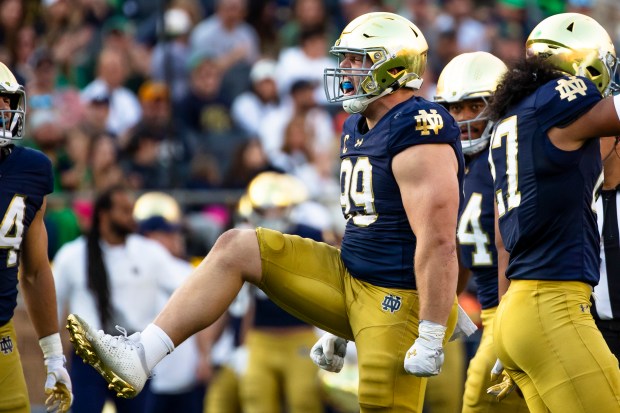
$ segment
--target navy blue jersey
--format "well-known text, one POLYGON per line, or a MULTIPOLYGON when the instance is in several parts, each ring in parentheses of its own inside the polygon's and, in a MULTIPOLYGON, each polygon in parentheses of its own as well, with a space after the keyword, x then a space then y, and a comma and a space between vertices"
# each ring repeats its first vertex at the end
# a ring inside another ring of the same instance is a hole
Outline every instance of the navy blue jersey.
MULTIPOLYGON (((259 328, 309 326, 307 323, 295 317, 278 306, 268 298, 266 294, 257 289, 255 304, 256 305, 253 325, 259 328)), ((324 241, 321 231, 309 226, 301 224, 295 224, 285 232, 288 234, 295 235, 305 238, 309 238, 320 242, 324 241)))
POLYGON ((497 250, 495 246, 494 205, 494 194, 493 181, 488 162, 488 149, 478 154, 467 163, 464 184, 465 206, 459 218, 458 235, 461 257, 461 264, 470 270, 477 286, 478 299, 483 309, 491 308, 498 305, 498 289, 497 250))
POLYGON ((588 110, 602 98, 592 81, 584 78, 566 76, 547 83, 508 111, 505 117, 496 124, 491 143, 491 165, 495 178, 494 186, 497 194, 500 230, 506 249, 511 255, 506 275, 511 279, 522 279, 580 281, 596 285, 599 279, 599 237, 594 206, 595 191, 602 180, 602 168, 598 139, 591 139, 578 150, 564 152, 553 145, 546 134, 549 129, 568 125, 588 110))
POLYGON ((12 151, 4 160, 0 161, 0 212, 3 216, 0 225, 0 326, 12 319, 17 297, 18 267, 22 240, 37 212, 41 207, 45 196, 53 191, 53 178, 51 162, 45 155, 36 150, 20 147, 14 147, 12 151))
MULTIPOLYGON (((419 97, 413 97, 391 109, 371 130, 364 129, 365 121, 361 115, 352 115, 345 122, 341 139, 341 165, 340 174, 342 210, 347 222, 341 250, 341 255, 345 265, 352 276, 378 286, 408 289, 415 289, 414 268, 414 258, 416 239, 407 218, 397 183, 392 171, 392 159, 400 152, 414 145, 443 143, 452 146, 459 161, 458 179, 462 186, 464 164, 460 141, 460 131, 452 116, 442 106, 419 97)), ((435 173, 429 169, 428 174, 435 173)))

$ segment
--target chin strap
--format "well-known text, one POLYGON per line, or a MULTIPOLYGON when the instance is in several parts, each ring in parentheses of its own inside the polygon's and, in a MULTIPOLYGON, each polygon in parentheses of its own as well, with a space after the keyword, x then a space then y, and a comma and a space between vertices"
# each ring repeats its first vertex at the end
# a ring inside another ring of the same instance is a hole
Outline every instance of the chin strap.
POLYGON ((353 99, 344 101, 343 103, 343 107, 346 112, 350 114, 354 114, 363 112, 367 108, 369 104, 378 99, 386 95, 393 93, 396 90, 392 87, 388 87, 388 88, 378 95, 372 97, 364 100, 353 99))
POLYGON ((354 114, 363 112, 367 108, 370 103, 403 87, 411 88, 416 90, 420 88, 424 80, 416 76, 418 75, 410 74, 406 77, 416 77, 413 79, 402 83, 402 86, 399 82, 395 82, 378 95, 363 100, 353 99, 343 101, 343 107, 346 112, 350 114, 354 114))

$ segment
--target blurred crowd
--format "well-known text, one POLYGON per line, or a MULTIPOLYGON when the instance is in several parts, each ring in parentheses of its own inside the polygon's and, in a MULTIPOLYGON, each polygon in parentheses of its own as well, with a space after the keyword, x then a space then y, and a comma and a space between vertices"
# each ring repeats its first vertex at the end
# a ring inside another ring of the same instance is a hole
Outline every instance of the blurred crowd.
MULTIPOLYGON (((613 0, 161 0, 3 0, 0 12, 0 60, 8 65, 25 87, 28 95, 27 137, 22 144, 42 150, 54 162, 56 202, 50 204, 47 223, 50 231, 50 257, 66 241, 78 235, 88 223, 89 202, 74 195, 103 190, 121 182, 136 191, 242 189, 260 172, 272 170, 295 174, 307 184, 314 199, 338 199, 337 164, 338 133, 345 115, 340 107, 326 104, 322 84, 323 69, 337 64, 328 51, 346 22, 363 13, 376 10, 394 11, 411 19, 421 28, 429 43, 429 60, 421 93, 432 99, 436 78, 445 64, 457 54, 470 51, 489 51, 507 62, 522 55, 525 37, 536 23, 549 14, 571 10, 595 16, 618 41, 620 37, 620 6, 613 0)), ((230 225, 229 216, 217 216, 218 224, 230 225)))

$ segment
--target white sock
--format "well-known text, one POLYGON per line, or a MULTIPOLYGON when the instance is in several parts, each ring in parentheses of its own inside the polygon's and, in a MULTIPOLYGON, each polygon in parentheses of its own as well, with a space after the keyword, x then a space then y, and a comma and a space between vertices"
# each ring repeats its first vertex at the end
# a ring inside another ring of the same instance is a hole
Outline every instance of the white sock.
POLYGON ((167 355, 171 353, 174 349, 174 344, 168 335, 159 327, 151 323, 146 328, 140 335, 140 340, 144 348, 146 361, 149 371, 152 371, 155 366, 167 355))

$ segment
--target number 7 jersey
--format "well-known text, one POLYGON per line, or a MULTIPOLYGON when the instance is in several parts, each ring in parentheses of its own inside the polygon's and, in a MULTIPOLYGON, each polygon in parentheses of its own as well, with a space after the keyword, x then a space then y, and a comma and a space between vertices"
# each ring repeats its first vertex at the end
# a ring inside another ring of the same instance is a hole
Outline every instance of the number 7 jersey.
POLYGON ((562 76, 543 85, 508 111, 504 118, 496 124, 491 141, 489 159, 498 207, 500 232, 510 259, 506 275, 511 279, 525 279, 567 281, 582 281, 596 286, 599 278, 599 237, 594 206, 595 195, 602 182, 602 169, 598 139, 589 139, 579 150, 563 151, 553 145, 546 133, 553 127, 563 127, 576 120, 601 99, 601 94, 589 79, 573 76, 562 76))
POLYGON ((19 260, 22 241, 25 236, 30 225, 43 203, 44 197, 53 191, 53 174, 50 160, 41 152, 23 147, 14 147, 11 152, 4 160, 0 161, 0 213, 2 217, 0 225, 0 325, 4 324, 12 318, 17 298, 17 289, 19 260))
MULTIPOLYGON (((449 144, 453 149, 460 165, 458 175, 462 202, 462 188, 464 164, 460 141, 460 131, 453 118, 442 106, 419 97, 413 97, 391 109, 371 130, 362 130, 366 123, 361 115, 352 115, 345 122, 341 138, 340 167, 341 205, 347 223, 341 249, 342 260, 352 276, 377 286, 407 289, 415 289, 414 258, 416 239, 408 220, 402 201, 399 188, 392 171, 392 158, 410 146, 421 144, 449 144)), ((429 169, 428 174, 437 173, 429 169)))

